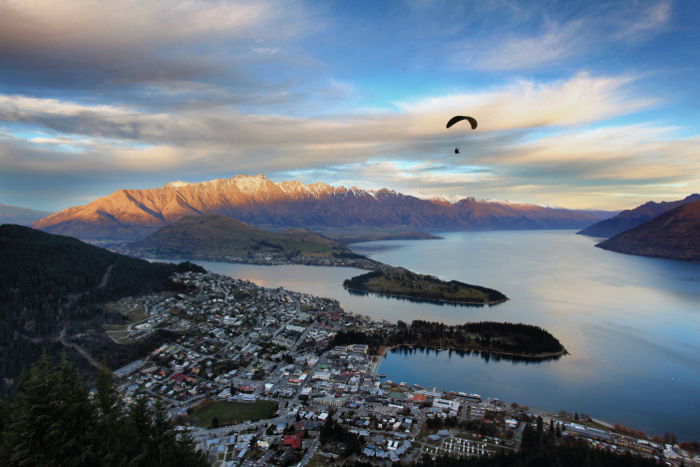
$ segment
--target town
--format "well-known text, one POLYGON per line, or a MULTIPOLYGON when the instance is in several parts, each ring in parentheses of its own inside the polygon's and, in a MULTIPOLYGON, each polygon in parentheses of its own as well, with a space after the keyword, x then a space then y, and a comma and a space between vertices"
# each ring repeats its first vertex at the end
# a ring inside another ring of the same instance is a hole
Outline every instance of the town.
POLYGON ((466 392, 448 392, 405 382, 390 381, 377 372, 386 348, 373 355, 366 344, 334 345, 334 337, 340 330, 364 333, 391 333, 397 325, 342 311, 338 301, 285 290, 259 287, 251 282, 208 273, 174 274, 173 279, 184 291, 123 299, 110 305, 131 319, 127 326, 111 326, 107 333, 117 342, 124 343, 144 339, 161 329, 173 332, 178 337, 114 372, 126 403, 133 402, 138 394, 165 401, 180 433, 190 435, 214 466, 300 465, 311 466, 356 461, 376 465, 409 464, 426 456, 482 456, 519 449, 528 430, 550 431, 552 436, 584 440, 591 446, 652 457, 672 465, 700 465, 700 459, 687 453, 671 440, 661 441, 625 434, 583 415, 562 413, 552 414, 466 392))

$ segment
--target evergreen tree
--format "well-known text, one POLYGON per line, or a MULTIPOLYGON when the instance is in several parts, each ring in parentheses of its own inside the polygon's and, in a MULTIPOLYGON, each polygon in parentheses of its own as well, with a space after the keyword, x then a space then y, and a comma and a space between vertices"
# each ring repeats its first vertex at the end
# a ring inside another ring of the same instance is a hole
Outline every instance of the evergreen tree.
POLYGON ((64 357, 57 367, 53 366, 48 356, 44 354, 36 365, 26 372, 21 382, 10 420, 3 432, 3 449, 8 465, 51 465, 56 463, 54 459, 61 459, 63 463, 75 466, 87 466, 95 464, 94 453, 89 437, 93 420, 93 409, 87 398, 88 392, 74 366, 64 357))
POLYGON ((96 392, 92 401, 76 368, 64 357, 58 365, 54 365, 46 354, 23 375, 16 398, 2 402, 3 416, 0 420, 0 465, 12 467, 19 466, 115 466, 144 467, 177 465, 187 467, 208 466, 205 456, 195 448, 190 437, 177 438, 164 405, 158 402, 151 408, 145 398, 139 398, 127 412, 111 379, 111 373, 105 369, 98 376, 96 392))

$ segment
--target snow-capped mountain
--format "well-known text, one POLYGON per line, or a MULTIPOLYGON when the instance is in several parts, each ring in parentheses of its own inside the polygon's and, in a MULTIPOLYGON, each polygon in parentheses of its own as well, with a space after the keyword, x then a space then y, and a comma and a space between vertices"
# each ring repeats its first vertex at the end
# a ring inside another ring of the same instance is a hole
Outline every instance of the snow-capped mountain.
POLYGON ((162 227, 187 215, 222 214, 256 226, 275 227, 301 227, 310 229, 377 228, 436 230, 461 229, 579 228, 608 216, 599 212, 547 208, 533 205, 521 205, 479 201, 469 197, 454 203, 441 199, 422 199, 386 189, 366 190, 355 187, 336 187, 323 183, 304 184, 298 181, 273 182, 261 174, 255 176, 239 175, 226 179, 218 179, 199 183, 171 182, 160 188, 140 190, 120 190, 84 206, 72 207, 41 219, 33 225, 43 230, 90 240, 137 240, 162 227))

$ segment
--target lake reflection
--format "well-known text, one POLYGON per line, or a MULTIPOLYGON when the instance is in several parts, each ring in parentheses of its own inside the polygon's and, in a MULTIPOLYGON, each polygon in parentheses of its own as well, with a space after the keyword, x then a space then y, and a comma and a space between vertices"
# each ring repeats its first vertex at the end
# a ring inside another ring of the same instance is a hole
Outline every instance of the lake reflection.
POLYGON ((365 272, 353 269, 298 266, 271 267, 198 262, 212 271, 252 280, 261 285, 286 288, 338 299, 346 310, 392 321, 419 319, 441 321, 452 324, 482 320, 521 322, 542 326, 556 336, 571 354, 558 360, 531 365, 440 352, 390 353, 378 370, 392 380, 476 393, 547 410, 577 412, 655 433, 674 431, 683 439, 700 439, 700 306, 700 265, 619 254, 594 248, 595 240, 567 231, 439 232, 445 240, 387 241, 353 245, 353 250, 378 260, 420 272, 497 289, 511 299, 495 307, 446 307, 371 296, 351 295, 341 287, 343 279, 365 272))

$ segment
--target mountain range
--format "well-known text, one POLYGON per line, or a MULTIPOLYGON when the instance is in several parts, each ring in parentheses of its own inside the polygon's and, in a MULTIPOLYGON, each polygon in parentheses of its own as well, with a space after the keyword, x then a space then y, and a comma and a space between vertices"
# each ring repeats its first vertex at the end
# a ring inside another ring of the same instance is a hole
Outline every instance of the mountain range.
POLYGON ((700 200, 682 204, 634 228, 614 236, 598 244, 598 247, 613 251, 630 254, 688 261, 700 262, 700 200))
POLYGON ((337 231, 384 229, 404 230, 527 229, 580 228, 610 216, 610 212, 560 209, 533 205, 485 201, 466 198, 454 203, 441 199, 423 199, 386 189, 368 190, 357 188, 334 187, 323 183, 304 184, 298 181, 273 182, 263 175, 237 175, 228 179, 219 179, 198 183, 171 182, 160 188, 139 190, 120 190, 86 205, 69 208, 41 219, 33 225, 38 229, 92 241, 134 241, 144 238, 158 229, 187 215, 221 214, 258 227, 277 229, 296 227, 321 231, 337 231))
POLYGON ((42 211, 7 205, 0 203, 0 224, 30 225, 38 220, 51 214, 50 212, 42 211))
POLYGON ((602 221, 588 227, 578 232, 578 234, 596 237, 608 238, 634 228, 664 213, 684 204, 696 201, 700 201, 700 194, 692 194, 683 199, 670 202, 655 202, 651 201, 630 210, 625 210, 613 217, 602 221))

